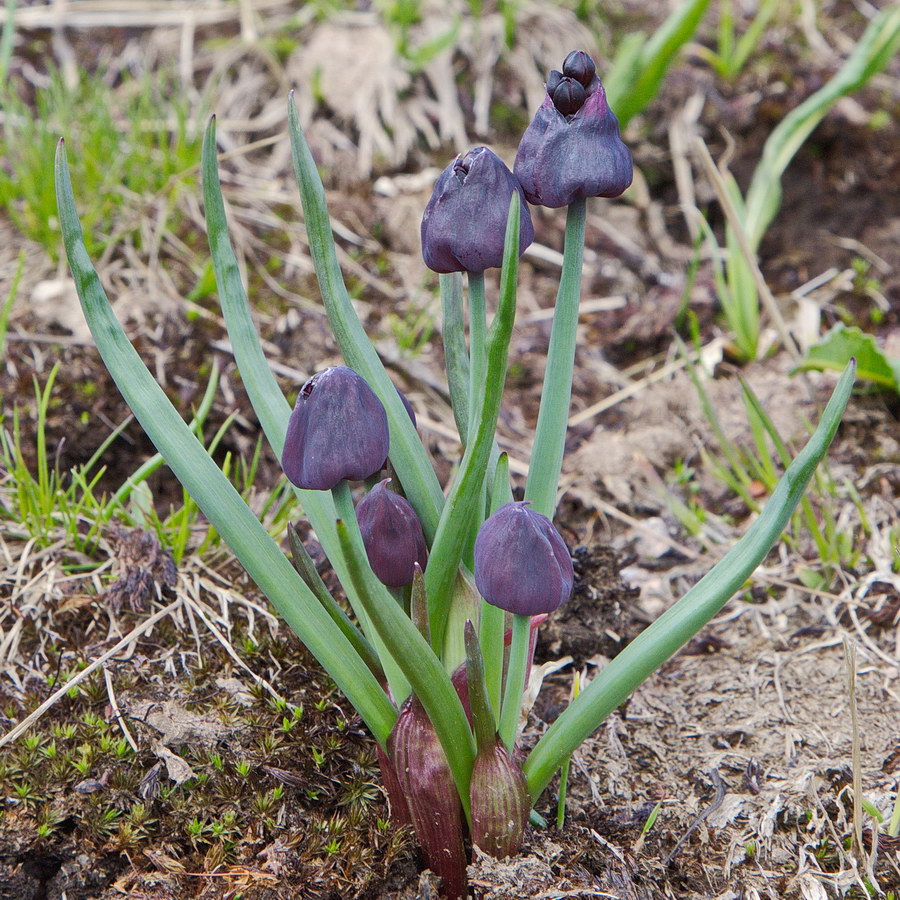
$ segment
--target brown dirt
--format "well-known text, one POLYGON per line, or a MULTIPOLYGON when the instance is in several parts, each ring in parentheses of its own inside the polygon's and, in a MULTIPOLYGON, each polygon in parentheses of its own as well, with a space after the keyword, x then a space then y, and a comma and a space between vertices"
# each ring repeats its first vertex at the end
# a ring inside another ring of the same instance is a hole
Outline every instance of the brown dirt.
MULTIPOLYGON (((172 572, 147 537, 105 534, 87 555, 68 546, 40 555, 3 511, 0 635, 16 639, 0 653, 0 728, 10 728, 51 694, 55 686, 175 597, 185 602, 115 659, 54 707, 32 731, 38 743, 0 747, 0 896, 3 900, 215 898, 407 898, 436 896, 408 834, 389 826, 370 738, 305 650, 265 612, 254 589, 226 556, 186 557, 172 572), (111 570, 63 581, 67 574, 108 561, 111 570)), ((529 830, 522 854, 510 862, 476 858, 469 873, 474 898, 612 897, 621 900, 809 900, 866 896, 865 879, 900 892, 900 847, 865 817, 863 848, 853 845, 853 748, 858 743, 863 796, 884 814, 900 787, 900 582, 895 570, 900 433, 897 398, 856 398, 830 461, 835 527, 852 535, 860 552, 842 567, 823 567, 803 533, 773 553, 752 587, 601 726, 573 757, 566 827, 529 830), (845 639, 856 648, 858 732, 852 726, 845 639), (855 484, 860 502, 839 486, 855 484)), ((569 700, 574 667, 587 678, 719 558, 752 514, 701 463, 698 448, 716 445, 683 373, 650 386, 572 429, 560 522, 575 552, 580 578, 574 599, 543 628, 540 658, 574 657, 574 664, 548 676, 524 738, 531 742, 569 700), (685 535, 668 497, 700 498, 711 514, 699 536, 685 535), (670 475, 678 462, 700 470, 688 487, 670 475)), ((690 253, 669 159, 668 124, 697 89, 706 99, 698 128, 719 156, 724 128, 737 144, 732 169, 745 186, 771 125, 833 72, 832 62, 776 44, 729 89, 690 58, 673 72, 658 102, 628 133, 652 200, 592 205, 588 222, 586 297, 623 297, 617 308, 583 315, 573 409, 581 411, 630 383, 622 370, 670 348, 690 253)), ((872 301, 844 278, 819 292, 823 326, 848 316, 890 341, 900 328, 897 78, 896 63, 889 75, 829 116, 788 170, 783 208, 761 249, 764 272, 780 293, 863 255, 889 307, 874 324, 872 301), (858 113, 886 108, 890 123, 876 131, 858 113)), ((428 304, 414 235, 431 183, 400 180, 447 156, 411 139, 408 156, 373 161, 400 194, 374 193, 338 134, 363 143, 363 126, 322 109, 310 137, 326 171, 332 215, 346 230, 340 253, 367 328, 413 403, 438 427, 422 431, 444 477, 454 457, 438 330, 412 353, 396 345, 403 326, 428 304)), ((0 380, 6 420, 14 403, 20 412, 26 463, 35 466, 33 377, 44 383, 54 362, 61 363, 47 427, 49 455, 63 472, 83 463, 127 413, 72 310, 71 286, 42 249, 22 238, 0 210, 0 273, 11 273, 21 248, 28 259, 0 380)), ((282 141, 229 161, 225 190, 270 358, 293 371, 284 388, 338 356, 319 306, 282 141)), ((142 354, 186 417, 202 395, 212 350, 226 335, 212 300, 180 301, 196 284, 184 247, 197 247, 203 221, 195 201, 185 200, 178 235, 161 250, 166 279, 147 268, 142 249, 124 243, 101 273, 142 354)), ((557 271, 552 263, 526 257, 500 441, 522 454, 535 418, 557 271)), ((832 383, 829 376, 792 380, 784 354, 742 370, 788 439, 799 443, 832 383)), ((285 89, 269 56, 236 53, 222 78, 221 103, 233 119, 280 110, 269 123, 231 137, 237 144, 276 133, 285 89)), ((259 432, 229 355, 217 349, 224 376, 206 433, 238 411, 220 451, 249 458, 259 432)), ((133 423, 109 452, 97 491, 112 490, 153 451, 133 423)), ((750 445, 737 381, 725 364, 709 390, 730 440, 750 445)), ((689 296, 705 341, 719 333, 712 276, 704 261, 689 296)), ((164 469, 149 482, 159 512, 180 501, 181 491, 164 469)), ((563 217, 545 210, 535 216, 539 242, 559 250, 563 217)), ((515 67, 497 90, 520 119, 526 115, 515 67)), ((859 34, 856 11, 832 9, 830 26, 859 34)), ((216 55, 203 47, 193 61, 198 80, 216 71, 216 55)), ((78 33, 79 54, 111 38, 112 29, 78 33)), ((276 482, 278 465, 264 450, 257 486, 276 482)), ((157 30, 148 57, 165 57, 175 37, 157 30)), ((555 781, 537 804, 538 812, 555 822, 555 781)), ((510 160, 516 140, 513 128, 490 135, 510 160)), ((116 33, 120 50, 149 40, 138 30, 116 33)), ((208 37, 235 37, 237 21, 202 32, 208 37)))

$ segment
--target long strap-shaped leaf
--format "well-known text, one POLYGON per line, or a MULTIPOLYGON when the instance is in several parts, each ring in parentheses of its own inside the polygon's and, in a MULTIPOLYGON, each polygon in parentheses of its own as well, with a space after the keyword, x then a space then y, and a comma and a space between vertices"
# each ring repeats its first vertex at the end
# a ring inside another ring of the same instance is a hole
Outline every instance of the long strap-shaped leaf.
MULTIPOLYGON (((223 313, 237 364, 248 395, 274 453, 280 457, 282 451, 290 409, 266 361, 251 314, 248 299, 241 281, 236 258, 228 235, 227 220, 217 171, 215 117, 212 117, 204 136, 202 152, 202 175, 205 210, 210 245, 223 313)), ((337 516, 331 492, 294 489, 295 493, 364 628, 367 620, 352 582, 335 527, 337 516)), ((341 619, 341 611, 333 599, 324 594, 322 600, 333 621, 341 619)), ((399 701, 406 695, 402 685, 392 683, 395 698, 399 701)), ((389 659, 382 659, 389 674, 395 670, 389 659)))
POLYGON ((330 326, 348 366, 365 378, 386 408, 390 430, 390 457, 405 494, 419 515, 429 545, 436 531, 443 502, 443 495, 425 450, 398 395, 356 313, 346 289, 337 260, 323 185, 302 132, 292 94, 288 106, 293 165, 300 192, 311 253, 330 326))
POLYGON ((86 250, 76 208, 62 140, 57 151, 56 188, 63 240, 84 313, 102 357, 127 403, 176 476, 291 628, 298 634, 363 718, 377 740, 384 746, 396 717, 396 710, 375 678, 297 574, 270 536, 176 411, 133 348, 115 316, 86 250))
POLYGON ((623 54, 617 53, 613 66, 604 78, 608 102, 619 119, 622 129, 655 98, 666 72, 681 49, 694 35, 710 4, 710 0, 687 0, 674 6, 673 11, 647 40, 641 35, 634 36, 623 54))
POLYGON ((474 407, 475 414, 463 458, 443 510, 425 573, 433 645, 440 654, 444 647, 445 630, 449 611, 449 592, 457 572, 473 518, 480 522, 484 511, 477 508, 482 499, 484 482, 492 449, 505 381, 509 343, 515 318, 520 218, 520 200, 518 192, 512 192, 508 213, 498 307, 487 336, 487 366, 485 383, 478 398, 470 397, 470 415, 474 407))
POLYGON ((705 625, 740 588, 765 557, 786 526, 816 467, 825 454, 835 434, 852 389, 856 369, 855 360, 851 360, 838 382, 813 436, 787 469, 759 517, 731 551, 672 607, 636 638, 610 662, 558 718, 537 743, 523 767, 533 802, 538 797, 560 766, 615 708, 619 706, 637 687, 705 625))

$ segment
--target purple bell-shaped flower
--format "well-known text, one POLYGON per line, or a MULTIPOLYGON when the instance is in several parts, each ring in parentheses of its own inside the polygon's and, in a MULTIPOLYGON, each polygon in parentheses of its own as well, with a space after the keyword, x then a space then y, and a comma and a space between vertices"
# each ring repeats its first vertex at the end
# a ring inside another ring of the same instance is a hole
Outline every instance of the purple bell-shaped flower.
POLYGON ((406 499, 388 488, 389 479, 384 479, 371 490, 357 505, 356 514, 369 562, 374 573, 382 583, 389 587, 401 587, 412 583, 416 562, 424 569, 427 559, 427 547, 420 521, 414 509, 406 499))
POLYGON ((427 266, 438 273, 465 271, 479 273, 488 268, 501 267, 510 198, 513 191, 518 191, 521 199, 519 254, 523 253, 533 240, 534 232, 529 209, 519 183, 502 160, 486 147, 476 147, 463 156, 459 156, 444 170, 435 183, 433 194, 424 213, 421 228, 423 255, 427 266))
POLYGON ((477 537, 474 550, 475 581, 479 591, 488 603, 515 614, 532 616, 553 611, 570 597, 574 582, 574 571, 571 556, 562 538, 548 517, 531 509, 528 501, 506 503, 483 523, 477 537))
POLYGON ((583 51, 573 51, 566 57, 562 72, 552 70, 546 84, 547 95, 521 140, 514 166, 514 171, 530 203, 555 209, 592 196, 617 197, 631 184, 633 175, 631 153, 621 140, 618 121, 608 105, 605 92, 592 59, 583 51))
POLYGON ((389 433, 386 413, 380 401, 364 379, 348 367, 336 366, 317 373, 304 383, 290 417, 281 460, 283 470, 288 479, 299 488, 314 490, 330 490, 343 480, 363 480, 377 473, 382 467, 389 451, 389 433))

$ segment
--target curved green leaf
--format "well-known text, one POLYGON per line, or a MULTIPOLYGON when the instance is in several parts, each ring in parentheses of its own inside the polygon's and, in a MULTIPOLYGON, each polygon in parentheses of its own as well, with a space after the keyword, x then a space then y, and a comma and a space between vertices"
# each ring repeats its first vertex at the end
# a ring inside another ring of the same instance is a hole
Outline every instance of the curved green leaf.
POLYGON ((176 476, 291 628, 297 633, 364 719, 380 744, 384 745, 397 715, 393 704, 337 626, 325 612, 267 532, 176 411, 133 348, 115 316, 86 250, 76 209, 62 140, 57 151, 56 186, 60 221, 67 256, 85 316, 102 357, 125 400, 176 476))
POLYGON ((347 364, 366 379, 386 408, 390 431, 390 457, 405 494, 419 515, 429 545, 435 534, 443 502, 443 495, 426 452, 378 355, 366 334, 347 292, 337 260, 323 184, 303 135, 292 94, 288 111, 293 164, 301 196, 310 249, 330 326, 347 364))
POLYGON ((787 469, 758 518, 728 554, 674 605, 636 638, 604 668, 541 737, 523 766, 532 800, 536 799, 562 764, 587 737, 648 677, 703 627, 741 587, 767 554, 786 526, 816 467, 825 454, 835 434, 852 389, 855 373, 855 362, 851 360, 838 382, 813 436, 787 469))

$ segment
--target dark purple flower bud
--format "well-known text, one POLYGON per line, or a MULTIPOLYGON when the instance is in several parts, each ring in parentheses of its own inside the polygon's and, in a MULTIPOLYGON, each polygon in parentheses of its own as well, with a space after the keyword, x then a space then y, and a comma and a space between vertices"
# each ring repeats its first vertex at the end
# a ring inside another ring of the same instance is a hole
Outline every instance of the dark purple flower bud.
POLYGON ((559 112, 568 117, 575 114, 583 105, 587 95, 583 86, 578 81, 564 76, 551 94, 554 105, 559 112))
POLYGON ((525 827, 528 821, 530 805, 526 779, 519 765, 511 757, 498 736, 491 747, 479 752, 474 763, 470 785, 471 821, 471 834, 473 843, 481 850, 497 858, 505 857, 516 853, 520 848, 525 827))
POLYGON ((357 505, 356 514, 369 562, 374 573, 382 583, 390 587, 400 587, 412 583, 416 562, 424 569, 427 558, 427 547, 419 518, 410 503, 403 497, 387 488, 390 479, 385 479, 373 488, 357 505))
POLYGON ((406 411, 414 427, 417 427, 417 421, 414 409, 408 399, 399 388, 395 388, 406 411))
POLYGON ((506 503, 483 523, 476 539, 474 554, 476 586, 487 602, 512 613, 531 616, 551 612, 568 599, 573 588, 574 572, 572 560, 566 545, 548 517, 531 509, 528 501, 506 503))
POLYGON ((389 452, 389 434, 386 414, 382 404, 363 378, 345 366, 329 367, 313 376, 302 387, 290 417, 281 460, 283 470, 288 479, 300 489, 330 490, 343 479, 356 480, 366 479, 380 470, 389 452))
POLYGON ((530 211, 516 179, 503 162, 486 147, 478 147, 455 159, 438 178, 423 217, 421 228, 423 255, 427 266, 438 273, 464 271, 480 273, 489 267, 501 267, 510 197, 513 191, 519 191, 521 203, 519 254, 523 253, 533 240, 534 234, 530 211))
POLYGON ((547 93, 552 96, 556 88, 560 83, 563 77, 562 73, 556 70, 551 70, 550 74, 545 85, 547 93))
POLYGON ((567 56, 564 62, 562 71, 564 75, 574 79, 587 89, 590 85, 596 73, 596 66, 589 54, 581 50, 573 50, 567 56))
MULTIPOLYGON (((577 76, 566 73, 557 80, 552 74, 547 83, 548 93, 522 138, 515 161, 514 171, 530 203, 555 209, 592 196, 613 197, 620 195, 632 182, 632 155, 621 140, 618 121, 610 109, 600 79, 593 75, 586 86, 577 76), (576 106, 578 95, 572 85, 583 87, 586 95, 582 103, 576 106)), ((572 61, 573 54, 568 55, 569 70, 585 77, 589 68, 580 57, 572 61)))

